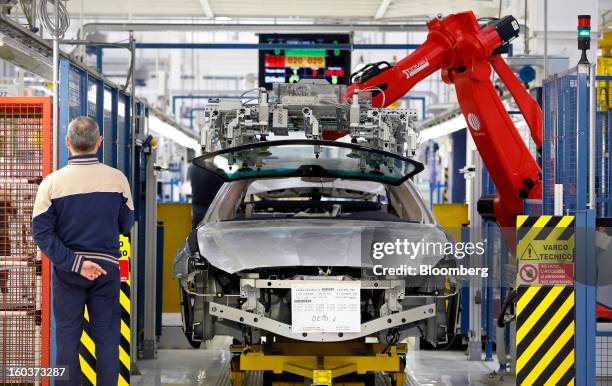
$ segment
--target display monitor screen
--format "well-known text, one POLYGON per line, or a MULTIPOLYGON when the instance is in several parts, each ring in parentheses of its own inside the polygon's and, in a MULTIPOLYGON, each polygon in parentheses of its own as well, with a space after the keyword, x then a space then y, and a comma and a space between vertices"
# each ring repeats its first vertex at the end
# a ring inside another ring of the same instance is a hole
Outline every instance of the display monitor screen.
POLYGON ((351 54, 349 50, 317 48, 317 45, 326 44, 350 44, 350 34, 259 34, 259 44, 276 44, 301 45, 297 48, 260 49, 259 54, 259 86, 272 89, 274 83, 296 83, 303 79, 325 79, 331 84, 348 84, 350 76, 351 54))

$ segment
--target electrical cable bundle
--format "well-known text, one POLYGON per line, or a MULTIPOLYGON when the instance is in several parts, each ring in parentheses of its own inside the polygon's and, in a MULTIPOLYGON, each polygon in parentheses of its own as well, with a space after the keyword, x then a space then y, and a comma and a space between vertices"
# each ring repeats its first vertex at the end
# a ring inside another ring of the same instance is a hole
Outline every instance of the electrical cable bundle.
POLYGON ((70 21, 66 6, 59 0, 40 0, 38 7, 38 16, 41 23, 49 33, 55 38, 63 37, 69 27, 70 21), (59 13, 58 21, 58 25, 55 24, 55 14, 51 18, 48 11, 47 3, 52 3, 54 6, 54 10, 59 13))

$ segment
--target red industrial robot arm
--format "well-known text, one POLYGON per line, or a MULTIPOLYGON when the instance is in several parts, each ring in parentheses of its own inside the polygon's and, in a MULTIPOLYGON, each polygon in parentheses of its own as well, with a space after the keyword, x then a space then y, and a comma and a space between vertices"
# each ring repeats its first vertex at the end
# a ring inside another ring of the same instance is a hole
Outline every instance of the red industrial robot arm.
POLYGON ((376 106, 389 105, 404 95, 416 84, 438 70, 442 70, 442 77, 445 82, 455 85, 458 101, 478 150, 497 188, 497 197, 492 201, 480 201, 479 212, 494 217, 501 227, 514 227, 517 215, 523 213, 523 199, 541 199, 541 169, 523 141, 506 110, 491 80, 492 68, 498 74, 514 98, 530 129, 532 138, 539 149, 542 144, 542 112, 537 103, 532 99, 500 55, 509 41, 518 36, 518 22, 511 16, 496 20, 481 28, 472 11, 448 16, 443 19, 439 17, 428 23, 429 34, 425 42, 411 54, 393 66, 383 62, 368 66, 351 77, 353 82, 349 87, 347 95, 352 95, 357 90, 372 90, 372 104, 376 106))

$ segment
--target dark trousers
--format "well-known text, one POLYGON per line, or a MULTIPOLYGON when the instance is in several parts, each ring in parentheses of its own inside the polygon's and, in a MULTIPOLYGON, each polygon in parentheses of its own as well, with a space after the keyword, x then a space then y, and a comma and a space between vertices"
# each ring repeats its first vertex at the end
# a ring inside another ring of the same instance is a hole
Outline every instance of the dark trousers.
POLYGON ((80 340, 84 326, 84 308, 87 304, 92 338, 95 344, 97 385, 106 386, 117 385, 119 369, 120 313, 119 295, 120 291, 120 281, 119 268, 106 263, 103 268, 108 272, 92 282, 78 274, 61 270, 54 267, 52 276, 53 306, 56 329, 56 367, 67 366, 69 375, 68 380, 55 380, 55 385, 81 385, 82 378, 79 360, 79 352, 80 340))

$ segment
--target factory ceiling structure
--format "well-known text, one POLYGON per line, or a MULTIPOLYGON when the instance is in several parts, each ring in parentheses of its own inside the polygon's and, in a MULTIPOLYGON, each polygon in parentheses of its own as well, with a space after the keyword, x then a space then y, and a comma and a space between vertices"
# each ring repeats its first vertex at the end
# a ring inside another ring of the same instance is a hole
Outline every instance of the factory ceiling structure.
MULTIPOLYGON (((422 1, 398 0, 340 0, 336 1, 318 0, 307 2, 296 0, 285 1, 277 0, 266 1, 232 0, 183 0, 171 2, 160 0, 139 0, 94 2, 84 0, 68 2, 68 9, 71 14, 95 17, 123 17, 127 15, 147 17, 174 17, 215 19, 216 18, 241 18, 335 19, 339 22, 346 20, 355 20, 368 21, 402 19, 417 19, 424 20, 440 12, 453 13, 467 9, 473 9, 484 17, 497 16, 500 10, 499 1, 489 0, 446 1, 442 0, 422 1)), ((502 6, 502 11, 506 13, 513 5, 502 6)))

